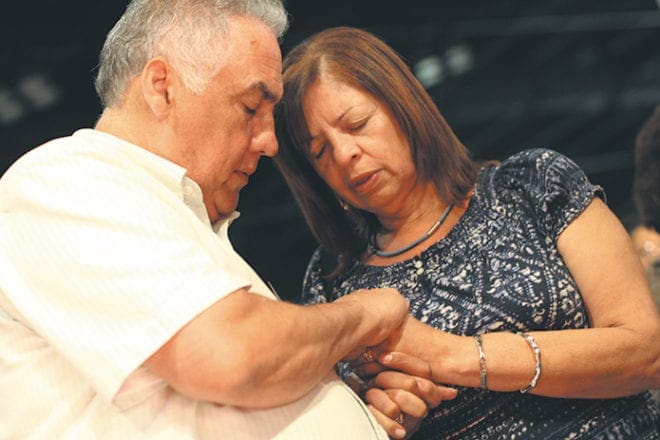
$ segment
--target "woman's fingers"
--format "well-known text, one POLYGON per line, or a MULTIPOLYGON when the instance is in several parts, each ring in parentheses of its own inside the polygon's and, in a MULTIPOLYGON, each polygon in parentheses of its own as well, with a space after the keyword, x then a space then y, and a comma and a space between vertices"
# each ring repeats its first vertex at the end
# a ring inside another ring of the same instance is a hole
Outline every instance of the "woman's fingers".
POLYGON ((413 356, 400 352, 390 352, 381 354, 378 359, 380 363, 390 369, 398 370, 411 375, 429 379, 432 379, 433 373, 430 364, 423 360, 413 356))
POLYGON ((405 427, 389 417, 385 415, 375 407, 372 405, 368 405, 369 410, 373 415, 376 420, 391 438, 400 439, 404 439, 407 434, 405 427))
POLYGON ((376 362, 371 363, 364 363, 358 366, 354 367, 354 371, 356 374, 364 379, 373 377, 382 372, 387 370, 388 368, 376 362))
POLYGON ((391 370, 385 370, 373 378, 372 383, 382 389, 390 388, 394 388, 406 390, 414 394, 420 394, 419 383, 416 377, 402 372, 391 370))
POLYGON ((428 379, 412 376, 402 372, 389 370, 380 373, 365 386, 370 386, 371 382, 376 386, 383 389, 399 389, 407 391, 421 398, 429 408, 435 408, 444 400, 450 400, 456 397, 458 390, 442 385, 436 384, 428 379))
POLYGON ((399 389, 386 389, 385 392, 399 408, 399 414, 394 415, 394 420, 400 414, 409 415, 415 418, 422 418, 427 415, 428 409, 426 402, 416 395, 407 391, 399 389))
POLYGON ((418 383, 418 387, 420 392, 419 396, 424 400, 430 409, 437 407, 442 401, 451 400, 457 397, 458 391, 457 389, 434 383, 428 379, 416 377, 415 379, 418 383))
POLYGON ((393 420, 402 412, 398 405, 385 390, 377 388, 370 388, 365 393, 365 400, 377 409, 384 415, 393 420))
MULTIPOLYGON (((457 390, 437 384, 428 379, 413 376, 399 371, 387 370, 379 373, 361 385, 366 390, 362 395, 369 405, 378 421, 392 438, 404 438, 414 432, 427 414, 429 409, 436 407, 444 400, 453 399, 457 394, 457 390), (400 429, 406 430, 403 434, 400 429)), ((362 368, 372 364, 364 364, 362 368)))
POLYGON ((383 390, 376 388, 371 388, 366 392, 365 397, 372 412, 381 426, 386 430, 389 435, 395 438, 402 438, 413 433, 418 427, 422 419, 427 413, 427 406, 423 400, 411 393, 404 390, 393 389, 383 390))

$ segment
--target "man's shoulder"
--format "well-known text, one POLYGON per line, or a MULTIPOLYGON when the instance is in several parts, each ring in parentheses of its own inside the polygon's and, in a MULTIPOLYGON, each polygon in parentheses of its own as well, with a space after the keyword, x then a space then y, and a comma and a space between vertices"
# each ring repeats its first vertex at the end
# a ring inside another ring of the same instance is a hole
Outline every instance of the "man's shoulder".
POLYGON ((77 168, 91 171, 90 168, 104 163, 102 150, 96 147, 89 137, 78 136, 77 132, 70 135, 51 139, 29 150, 9 167, 3 178, 37 177, 45 173, 61 168, 63 172, 77 168))

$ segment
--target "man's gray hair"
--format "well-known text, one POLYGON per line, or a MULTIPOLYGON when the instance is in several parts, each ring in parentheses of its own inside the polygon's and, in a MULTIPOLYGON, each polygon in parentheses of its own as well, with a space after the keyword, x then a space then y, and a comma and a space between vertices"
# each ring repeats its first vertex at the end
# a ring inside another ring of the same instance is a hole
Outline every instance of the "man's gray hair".
POLYGON ((104 106, 111 107, 121 103, 131 79, 138 75, 151 58, 158 56, 166 58, 180 75, 186 87, 193 93, 200 94, 205 90, 209 80, 220 68, 229 18, 233 16, 250 16, 263 21, 273 32, 280 39, 288 27, 288 16, 281 0, 132 0, 123 15, 108 34, 101 52, 96 81, 96 90, 104 106))

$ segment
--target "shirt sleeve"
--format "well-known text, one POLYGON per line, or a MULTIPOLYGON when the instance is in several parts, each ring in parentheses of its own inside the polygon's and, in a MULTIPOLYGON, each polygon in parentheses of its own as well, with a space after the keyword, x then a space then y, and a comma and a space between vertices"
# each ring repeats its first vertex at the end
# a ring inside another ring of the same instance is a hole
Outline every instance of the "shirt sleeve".
POLYGON ((11 170, 3 179, 0 194, 0 288, 24 324, 41 336, 88 379, 97 392, 110 401, 128 376, 187 323, 225 295, 249 284, 248 278, 230 264, 234 254, 213 232, 209 226, 202 223, 177 195, 147 174, 127 171, 124 164, 100 163, 82 158, 75 158, 53 166, 33 160, 30 165, 11 170))
POLYGON ((581 214, 594 197, 599 197, 606 202, 606 197, 602 187, 592 184, 584 172, 575 162, 564 155, 550 150, 542 150, 537 157, 537 168, 540 172, 540 185, 538 194, 540 201, 539 207, 540 209, 539 218, 543 219, 543 224, 549 235, 556 238, 577 216, 581 214))
POLYGON ((528 204, 529 213, 537 219, 539 227, 546 236, 556 240, 561 233, 578 215, 582 213, 589 203, 596 197, 606 200, 604 190, 600 186, 592 184, 584 172, 574 161, 562 154, 549 149, 538 148, 524 151, 513 156, 502 164, 501 169, 502 173, 515 182, 509 186, 516 187, 521 187, 526 197, 523 203, 528 204))

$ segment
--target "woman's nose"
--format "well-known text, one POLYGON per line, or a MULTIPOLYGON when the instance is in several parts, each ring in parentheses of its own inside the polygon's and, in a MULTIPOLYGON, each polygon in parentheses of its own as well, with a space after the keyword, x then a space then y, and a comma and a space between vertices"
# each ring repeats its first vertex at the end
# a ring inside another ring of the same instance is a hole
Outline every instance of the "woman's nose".
POLYGON ((361 153, 361 149, 359 146, 351 136, 344 136, 337 139, 333 147, 333 153, 337 162, 341 164, 344 163, 349 163, 356 159, 355 158, 359 157, 361 153))

